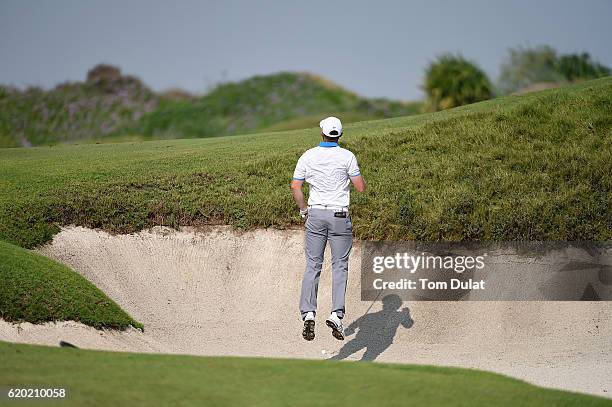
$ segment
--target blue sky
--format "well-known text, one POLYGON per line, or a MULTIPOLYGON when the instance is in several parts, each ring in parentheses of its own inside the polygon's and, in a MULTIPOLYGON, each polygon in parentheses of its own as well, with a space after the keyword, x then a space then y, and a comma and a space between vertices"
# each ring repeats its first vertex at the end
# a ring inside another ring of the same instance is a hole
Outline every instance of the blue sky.
POLYGON ((612 0, 562 1, 517 0, 415 1, 182 1, 0 0, 0 83, 18 86, 37 85, 47 88, 67 80, 82 80, 89 68, 101 61, 119 65, 123 71, 138 76, 156 90, 177 87, 200 93, 219 81, 242 79, 253 75, 284 71, 310 71, 324 76, 365 96, 415 99, 422 96, 420 86, 425 65, 443 52, 459 52, 477 63, 495 80, 508 47, 548 44, 563 53, 586 51, 606 65, 612 66, 612 0))

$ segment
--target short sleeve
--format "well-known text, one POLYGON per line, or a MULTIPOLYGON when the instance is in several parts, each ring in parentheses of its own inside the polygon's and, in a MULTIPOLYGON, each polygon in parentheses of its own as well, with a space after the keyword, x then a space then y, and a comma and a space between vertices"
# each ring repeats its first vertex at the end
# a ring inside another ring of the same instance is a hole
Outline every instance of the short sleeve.
POLYGON ((351 155, 348 166, 348 173, 349 177, 355 177, 360 175, 360 170, 358 165, 357 160, 354 154, 351 154, 351 155))
POLYGON ((305 159, 303 155, 298 161, 295 169, 293 175, 293 180, 305 180, 306 174, 306 168, 305 159))

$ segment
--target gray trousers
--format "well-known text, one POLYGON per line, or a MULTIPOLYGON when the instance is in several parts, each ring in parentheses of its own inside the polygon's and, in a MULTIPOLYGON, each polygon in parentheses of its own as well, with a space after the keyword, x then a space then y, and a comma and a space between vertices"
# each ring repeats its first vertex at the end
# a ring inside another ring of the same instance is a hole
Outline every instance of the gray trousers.
POLYGON ((327 241, 329 241, 332 255, 332 311, 336 312, 339 318, 343 318, 345 310, 345 296, 348 273, 348 262, 352 244, 352 223, 349 217, 343 218, 334 216, 334 210, 318 209, 309 209, 308 216, 305 226, 305 245, 306 267, 302 282, 300 302, 300 311, 303 320, 308 312, 316 313, 317 303, 318 285, 324 257, 324 252, 327 241))

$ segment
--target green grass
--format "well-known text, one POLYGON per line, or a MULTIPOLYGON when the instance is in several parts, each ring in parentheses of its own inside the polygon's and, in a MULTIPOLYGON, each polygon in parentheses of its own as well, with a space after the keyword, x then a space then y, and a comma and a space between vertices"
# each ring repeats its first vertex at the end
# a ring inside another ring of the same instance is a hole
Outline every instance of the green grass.
POLYGON ((6 321, 40 323, 51 321, 73 320, 98 328, 110 328, 123 329, 131 325, 142 329, 142 325, 135 321, 101 291, 83 277, 63 265, 38 254, 22 248, 0 241, 0 318, 6 321))
MULTIPOLYGON (((356 153, 370 189, 364 194, 353 194, 352 210, 356 236, 361 239, 440 240, 608 240, 612 239, 612 77, 526 95, 501 98, 431 114, 348 124, 341 143, 356 153)), ((113 144, 64 146, 0 150, 0 239, 30 248, 49 240, 61 225, 75 224, 118 232, 131 232, 155 225, 230 224, 240 228, 265 227, 287 227, 300 224, 288 186, 298 156, 319 141, 318 128, 302 130, 196 140, 172 140, 113 144)))
POLYGON ((57 401, 57 405, 77 405, 102 406, 115 405, 240 406, 326 406, 339 404, 350 406, 405 406, 409 405, 436 406, 610 406, 612 401, 592 396, 541 388, 501 375, 474 370, 423 366, 321 361, 204 357, 118 353, 0 343, 0 357, 3 362, 0 372, 0 387, 21 386, 68 387, 68 400, 57 401))

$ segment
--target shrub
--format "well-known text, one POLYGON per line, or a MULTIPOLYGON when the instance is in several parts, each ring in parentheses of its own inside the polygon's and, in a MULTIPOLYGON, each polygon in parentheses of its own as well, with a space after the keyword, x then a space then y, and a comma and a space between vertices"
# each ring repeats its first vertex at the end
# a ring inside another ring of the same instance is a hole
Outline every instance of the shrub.
POLYGON ((558 71, 569 81, 594 79, 610 75, 611 69, 595 61, 591 61, 591 56, 587 53, 583 53, 581 54, 570 54, 561 56, 557 62, 556 66, 558 71))
POLYGON ((610 68, 592 60, 588 53, 558 55, 555 49, 546 45, 531 48, 518 47, 509 49, 508 54, 501 67, 501 72, 498 82, 498 87, 501 93, 512 93, 527 88, 531 88, 538 84, 540 88, 549 87, 544 84, 552 85, 569 81, 594 79, 605 76, 610 75, 610 68))
POLYGON ((508 49, 508 55, 501 66, 501 71, 498 83, 498 87, 501 92, 505 94, 514 92, 518 90, 537 83, 555 83, 562 82, 565 78, 557 71, 557 53, 552 47, 544 45, 533 48, 526 48, 520 47, 508 49))
POLYGON ((423 88, 427 95, 426 109, 430 111, 436 111, 450 108, 485 100, 491 98, 491 84, 486 74, 473 63, 465 59, 460 55, 445 54, 439 57, 427 67, 423 88))
POLYGON ((106 64, 99 64, 94 67, 88 71, 87 76, 87 82, 94 84, 102 81, 109 82, 113 82, 121 78, 121 71, 118 67, 106 64))

